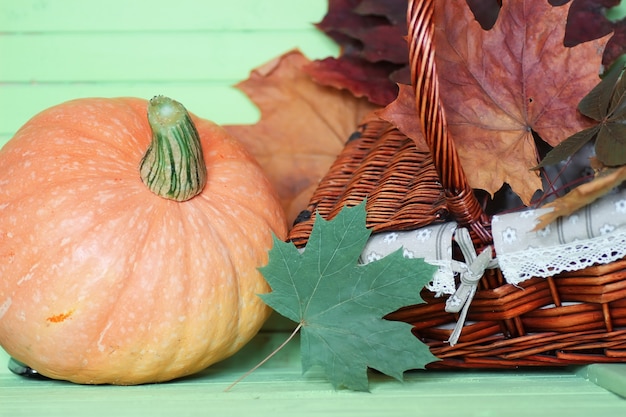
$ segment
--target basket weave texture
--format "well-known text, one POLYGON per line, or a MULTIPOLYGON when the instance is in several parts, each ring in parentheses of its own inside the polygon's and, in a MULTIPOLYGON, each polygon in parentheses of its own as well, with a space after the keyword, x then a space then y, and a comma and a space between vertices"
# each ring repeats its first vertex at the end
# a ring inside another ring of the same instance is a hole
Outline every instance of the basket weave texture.
MULTIPOLYGON (((413 334, 429 346, 433 354, 442 359, 428 366, 440 368, 508 368, 522 366, 553 366, 626 361, 626 259, 546 278, 532 278, 516 286, 506 283, 499 269, 488 269, 481 279, 478 290, 472 302, 458 343, 452 346, 448 341, 459 316, 445 311, 445 299, 425 290, 421 291, 426 304, 406 307, 389 315, 386 319, 404 321, 413 325, 413 334)), ((486 248, 491 246, 490 222, 464 175, 452 138, 448 135, 443 108, 440 101, 434 54, 433 33, 434 0, 410 0, 407 14, 409 53, 413 87, 426 144, 415 143, 373 112, 363 120, 319 185, 303 215, 291 230, 289 239, 300 247, 305 245, 313 225, 313 212, 331 220, 344 206, 355 206, 367 198, 367 226, 375 232, 411 230, 435 223, 452 220, 469 229, 476 248, 486 248)))

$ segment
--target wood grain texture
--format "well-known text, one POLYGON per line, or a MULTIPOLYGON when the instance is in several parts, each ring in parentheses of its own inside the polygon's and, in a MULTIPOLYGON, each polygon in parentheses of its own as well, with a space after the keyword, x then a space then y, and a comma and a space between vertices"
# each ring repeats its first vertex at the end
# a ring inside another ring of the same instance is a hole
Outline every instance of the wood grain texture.
POLYGON ((72 98, 96 96, 135 96, 149 98, 157 94, 167 94, 184 103, 190 111, 221 124, 252 123, 260 116, 255 106, 232 85, 246 78, 251 70, 289 50, 299 47, 311 60, 337 54, 337 46, 313 25, 325 15, 327 5, 325 0, 276 0, 260 2, 250 0, 208 1, 184 0, 172 1, 120 0, 4 0, 0 5, 0 144, 6 142, 22 124, 39 111, 72 98))
MULTIPOLYGON (((302 416, 421 416, 438 417, 505 416, 510 417, 540 415, 577 417, 622 415, 626 410, 626 401, 579 376, 571 369, 543 369, 512 371, 408 372, 404 383, 372 373, 369 393, 334 391, 318 370, 301 375, 298 339, 230 391, 223 392, 228 386, 284 340, 285 335, 280 333, 262 333, 235 356, 193 377, 170 383, 128 387, 100 386, 82 386, 61 382, 24 379, 11 374, 0 365, 0 417, 43 416, 50 417, 117 416, 202 416, 206 415, 233 416, 247 415, 281 417, 302 416)), ((0 351, 0 364, 6 363, 7 355, 0 351)))
POLYGON ((245 0, 179 0, 175 1, 117 0, 101 1, 85 0, 4 0, 0 17, 0 28, 7 32, 100 32, 193 31, 226 31, 231 32, 255 30, 302 30, 318 20, 326 12, 326 2, 318 0, 273 0, 264 2, 245 0))

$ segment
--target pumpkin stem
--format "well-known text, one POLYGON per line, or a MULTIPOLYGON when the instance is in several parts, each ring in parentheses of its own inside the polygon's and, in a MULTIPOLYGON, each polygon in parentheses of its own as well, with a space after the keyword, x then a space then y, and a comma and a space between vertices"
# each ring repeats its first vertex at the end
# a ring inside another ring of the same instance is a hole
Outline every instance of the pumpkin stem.
POLYGON ((186 201, 200 193, 203 189, 207 180, 207 173, 198 132, 184 106, 176 101, 164 96, 157 96, 150 100, 148 107, 148 120, 152 130, 152 141, 141 161, 140 168, 140 175, 142 180, 151 191, 162 197, 177 201, 186 201))

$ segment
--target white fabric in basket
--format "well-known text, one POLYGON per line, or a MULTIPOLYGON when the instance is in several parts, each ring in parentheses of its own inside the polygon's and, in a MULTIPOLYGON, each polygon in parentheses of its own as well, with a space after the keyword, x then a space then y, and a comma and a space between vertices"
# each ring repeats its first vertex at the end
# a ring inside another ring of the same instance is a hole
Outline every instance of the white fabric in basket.
POLYGON ((606 264, 626 256, 626 188, 611 193, 570 215, 559 219, 545 228, 537 231, 532 231, 538 222, 537 218, 550 209, 538 209, 493 216, 492 221, 492 233, 499 266, 507 282, 517 284, 532 277, 548 277, 564 271, 575 271, 597 264, 606 264))
POLYGON ((380 233, 372 235, 368 241, 361 256, 361 262, 365 264, 382 258, 391 253, 401 249, 405 257, 414 258, 423 258, 427 263, 438 266, 438 270, 427 288, 439 295, 444 294, 452 294, 456 291, 454 278, 455 272, 452 266, 452 243, 457 224, 452 222, 428 226, 413 231, 380 233))
MULTIPOLYGON (((626 256, 626 187, 606 195, 591 204, 569 216, 560 219, 543 229, 533 232, 539 216, 549 209, 536 209, 492 216, 492 230, 497 262, 507 282, 515 285, 532 277, 549 277, 561 272, 579 270, 597 264, 607 264, 626 256)), ((371 237, 362 254, 361 261, 367 263, 381 258, 401 248, 406 257, 423 258, 427 262, 440 268, 427 288, 439 295, 455 293, 454 273, 458 272, 452 257, 452 240, 458 224, 451 222, 426 227, 406 232, 379 233, 371 237)))
POLYGON ((459 319, 448 341, 452 346, 456 344, 463 328, 465 317, 481 276, 485 268, 499 267, 507 283, 516 284, 533 277, 548 277, 560 272, 579 270, 597 264, 606 264, 626 256, 626 188, 607 195, 573 214, 560 219, 543 229, 534 231, 538 218, 549 209, 526 210, 492 217, 492 232, 497 259, 493 260, 489 257, 492 251, 488 249, 478 257, 466 229, 458 228, 456 222, 434 225, 408 232, 395 232, 374 234, 369 240, 361 256, 361 263, 373 262, 401 248, 405 257, 420 258, 439 268, 427 288, 438 295, 453 295, 446 301, 446 312, 460 312, 459 319), (461 247, 465 258, 464 262, 452 259, 452 241, 454 236, 461 247), (461 284, 457 289, 454 281, 457 273, 460 277, 461 284))

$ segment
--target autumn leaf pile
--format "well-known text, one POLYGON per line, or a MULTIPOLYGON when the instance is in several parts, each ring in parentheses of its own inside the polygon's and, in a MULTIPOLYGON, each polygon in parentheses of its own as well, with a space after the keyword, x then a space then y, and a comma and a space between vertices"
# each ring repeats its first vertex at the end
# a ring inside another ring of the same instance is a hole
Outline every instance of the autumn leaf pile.
MULTIPOLYGON (((593 125, 594 121, 577 111, 578 102, 600 81, 599 72, 626 51, 624 21, 610 22, 602 15, 605 9, 619 3, 613 0, 536 1, 528 0, 510 2, 466 0, 436 8, 436 56, 446 117, 466 174, 473 189, 486 191, 492 198, 499 190, 510 188, 526 206, 540 200, 546 181, 535 168, 543 155, 538 143, 553 147, 571 135, 593 125)), ((297 51, 290 51, 253 71, 239 86, 261 110, 261 120, 258 124, 226 127, 236 136, 247 142, 275 184, 291 221, 296 217, 362 117, 369 111, 387 106, 397 100, 409 100, 395 107, 406 110, 413 106, 410 88, 400 94, 400 88, 409 81, 406 18, 406 0, 330 0, 328 13, 317 26, 341 46, 340 56, 311 61, 297 51)), ((404 133, 420 141, 419 125, 412 115, 394 115, 394 109, 384 112, 404 133)))

